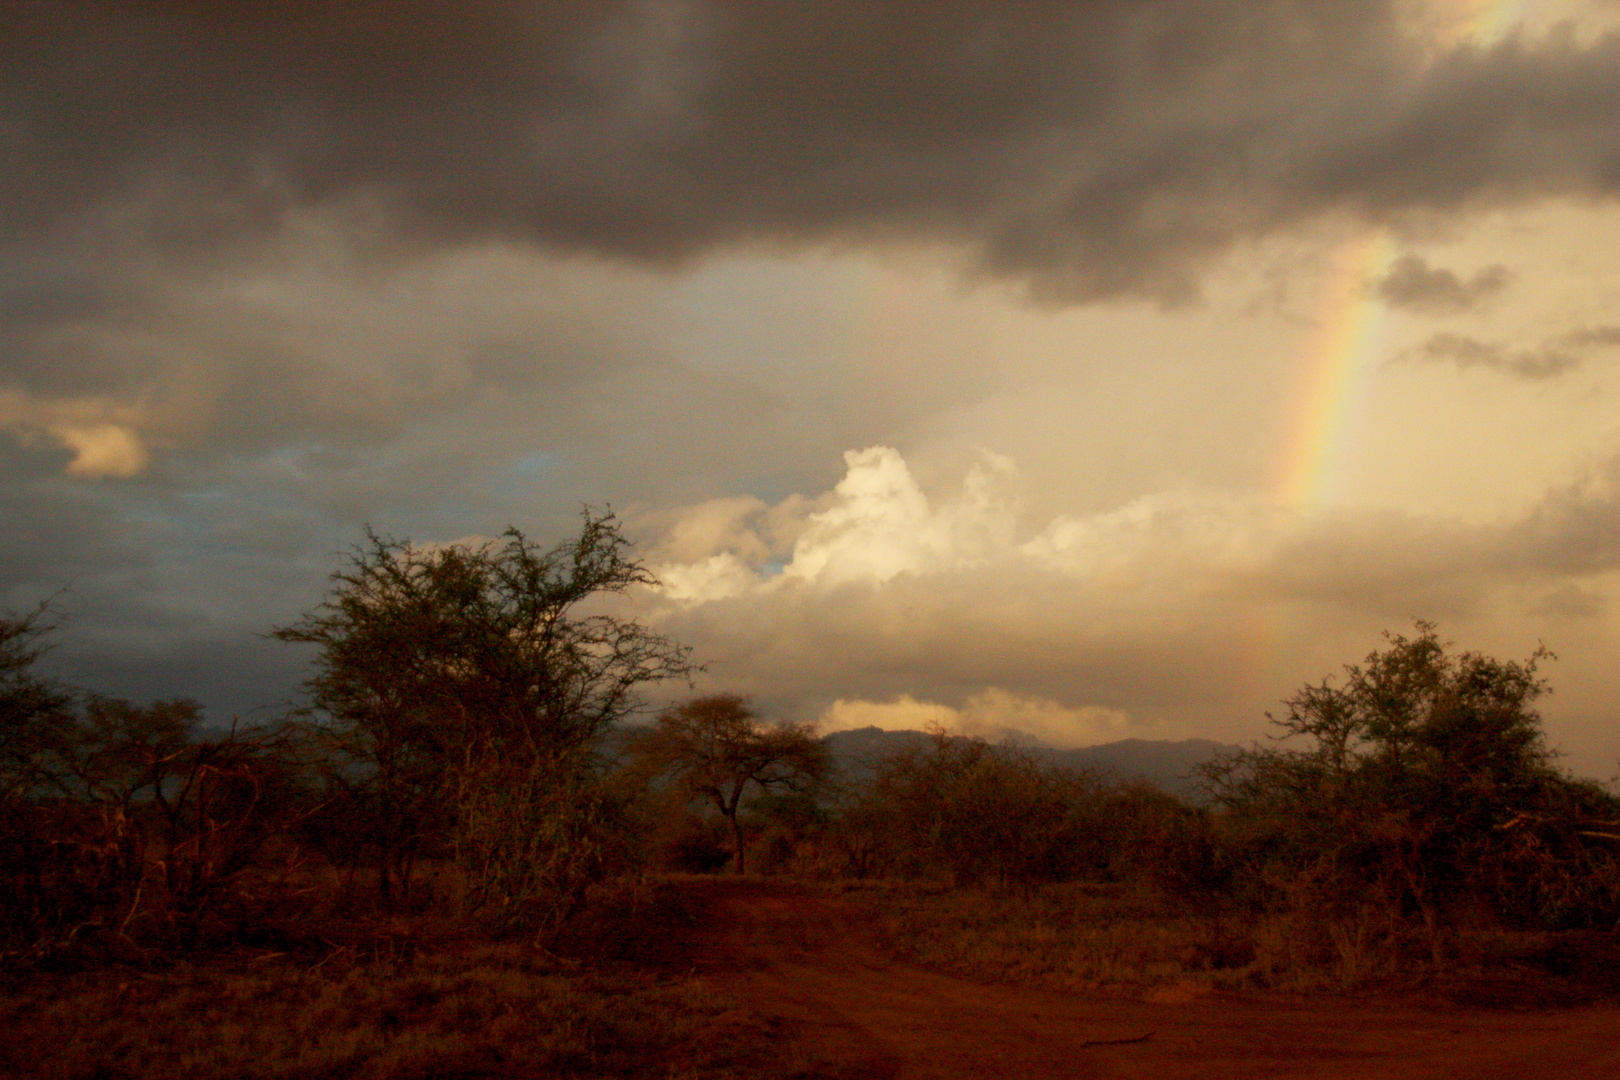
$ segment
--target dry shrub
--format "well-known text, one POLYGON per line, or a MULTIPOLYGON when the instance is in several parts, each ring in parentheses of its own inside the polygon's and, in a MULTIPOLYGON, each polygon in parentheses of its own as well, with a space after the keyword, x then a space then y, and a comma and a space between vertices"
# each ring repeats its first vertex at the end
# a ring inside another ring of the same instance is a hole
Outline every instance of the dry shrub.
POLYGON ((1388 978, 1402 971, 1415 943, 1411 928, 1387 895, 1325 862, 1290 875, 1271 867, 1271 907, 1253 917, 1254 959, 1248 974, 1256 985, 1281 989, 1300 990, 1330 988, 1347 990, 1388 978))
POLYGON ((927 743, 882 760, 876 775, 850 816, 873 833, 884 864, 907 876, 945 877, 962 886, 983 882, 1026 885, 1070 879, 1100 868, 1107 859, 1100 828, 1101 786, 1088 774, 1044 764, 1015 746, 993 746, 981 739, 960 737, 936 729, 927 743))
POLYGON ((583 904, 591 886, 639 865, 641 854, 633 840, 644 831, 635 827, 639 808, 637 792, 568 755, 520 760, 485 759, 459 773, 455 801, 458 813, 457 860, 467 876, 467 891, 463 899, 467 912, 498 932, 522 931, 549 943, 583 904))
POLYGON ((14 965, 48 962, 78 964, 128 957, 150 949, 185 949, 230 942, 255 933, 262 909, 290 903, 277 887, 287 868, 301 859, 299 848, 286 839, 288 826, 308 811, 281 733, 262 729, 198 737, 196 707, 190 702, 159 702, 146 708, 104 698, 89 703, 70 740, 59 749, 54 766, 59 796, 0 801, 0 956, 14 965))
POLYGON ((1220 757, 1202 769, 1208 788, 1221 804, 1237 895, 1261 921, 1257 937, 1262 968, 1280 982, 1324 981, 1346 986, 1397 976, 1439 977, 1458 962, 1463 937, 1483 927, 1515 930, 1612 929, 1620 918, 1620 803, 1596 785, 1572 779, 1556 768, 1533 704, 1549 690, 1537 668, 1551 656, 1542 648, 1522 662, 1503 662, 1475 653, 1452 653, 1429 622, 1419 622, 1413 638, 1388 634, 1388 647, 1345 669, 1343 681, 1307 685, 1286 702, 1287 714, 1275 720, 1281 745, 1261 745, 1220 757))
POLYGON ((1067 989, 1141 990, 1161 985, 1239 981, 1250 954, 1243 944, 1227 940, 1209 919, 1190 913, 1163 893, 1116 884, 1071 883, 1019 889, 962 889, 893 884, 874 892, 870 901, 885 921, 890 946, 899 956, 966 976, 1067 989))
POLYGON ((713 874, 723 870, 733 857, 733 838, 724 821, 720 817, 697 814, 684 806, 665 806, 669 812, 661 816, 651 845, 650 864, 654 869, 668 872, 702 874, 713 874))
MULTIPOLYGON (((114 966, 76 975, 47 977, 37 971, 0 985, 0 1074, 56 1080, 120 1077, 130 1080, 290 1080, 391 1078, 608 1076, 634 1078, 704 1077, 713 1080, 778 1080, 841 1076, 839 1069, 805 1049, 793 1031, 692 974, 701 938, 690 931, 703 918, 704 895, 688 880, 622 880, 607 885, 546 951, 519 940, 489 940, 436 912, 317 922, 303 948, 290 953, 242 950, 195 957, 193 963, 114 966)), ((335 891, 338 877, 328 873, 321 881, 335 891)))

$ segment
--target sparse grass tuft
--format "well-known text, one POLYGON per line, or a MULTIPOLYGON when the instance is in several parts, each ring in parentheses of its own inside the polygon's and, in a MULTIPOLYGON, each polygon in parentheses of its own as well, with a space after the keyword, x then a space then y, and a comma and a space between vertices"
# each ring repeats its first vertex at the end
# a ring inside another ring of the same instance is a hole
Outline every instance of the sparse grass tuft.
POLYGON ((1135 991, 1168 984, 1225 984, 1253 958, 1245 942, 1225 938, 1222 927, 1208 919, 1188 915, 1154 893, 1113 885, 1061 884, 1030 890, 999 891, 896 886, 870 895, 883 912, 892 949, 906 959, 977 978, 1069 989, 1135 991))

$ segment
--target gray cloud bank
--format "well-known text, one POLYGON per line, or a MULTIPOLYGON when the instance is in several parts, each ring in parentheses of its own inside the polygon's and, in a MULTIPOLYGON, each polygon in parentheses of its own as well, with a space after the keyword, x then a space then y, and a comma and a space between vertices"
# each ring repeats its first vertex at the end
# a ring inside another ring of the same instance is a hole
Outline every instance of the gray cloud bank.
MULTIPOLYGON (((1620 38, 1556 36, 1439 52, 1413 35, 1394 0, 1100 0, 999 5, 882 0, 832 2, 465 2, 147 3, 24 0, 11 6, 1 47, 0 208, 12 244, 90 242, 106 251, 131 240, 189 258, 215 257, 235 242, 282 229, 295 209, 342 206, 389 251, 499 237, 665 265, 735 244, 902 238, 952 243, 981 271, 1027 280, 1037 294, 1060 300, 1143 294, 1173 301, 1194 291, 1198 266, 1235 243, 1340 211, 1381 222, 1559 194, 1611 196, 1620 186, 1620 38)), ((63 312, 116 302, 116 294, 69 276, 32 287, 35 305, 63 312)))
POLYGON ((1425 314, 1455 314, 1468 311, 1505 288, 1512 277, 1504 266, 1496 265, 1484 268, 1465 280, 1451 270, 1429 266, 1420 256, 1406 255, 1396 260, 1390 271, 1376 283, 1377 296, 1393 306, 1412 309, 1425 314))
POLYGON ((1515 348, 1499 342, 1489 342, 1461 333, 1446 331, 1435 334, 1418 347, 1396 357, 1395 362, 1449 362, 1462 369, 1479 368, 1499 372, 1521 380, 1534 382, 1552 379, 1566 374, 1578 368, 1587 354, 1594 350, 1620 347, 1620 326, 1596 325, 1574 329, 1552 338, 1535 348, 1515 348))
POLYGON ((1450 362, 1463 369, 1476 367, 1501 372, 1523 380, 1538 381, 1554 378, 1578 367, 1581 359, 1566 349, 1551 346, 1536 350, 1519 350, 1453 332, 1443 332, 1428 339, 1409 359, 1450 362))
MULTIPOLYGON (((534 409, 554 431, 588 427, 590 405, 663 380, 719 401, 749 388, 694 385, 690 372, 669 372, 640 323, 667 321, 651 292, 579 264, 622 261, 656 269, 745 246, 903 242, 945 245, 967 272, 1007 276, 1049 300, 1192 296, 1204 266, 1238 243, 1343 214, 1398 225, 1431 215, 1562 194, 1609 196, 1620 182, 1620 38, 1549 37, 1443 51, 1413 35, 1390 0, 1173 0, 1017 4, 617 2, 528 4, 505 2, 121 3, 23 0, 10 6, 0 47, 0 433, 68 451, 66 468, 83 477, 135 477, 193 447, 229 455, 354 453, 463 415, 534 409)), ((1496 267, 1469 278, 1407 260, 1382 285, 1386 300, 1443 311, 1483 301, 1506 279, 1496 267)), ((1529 376, 1556 374, 1573 343, 1545 362, 1452 344, 1434 355, 1529 376)), ((832 435, 814 449, 828 455, 871 435, 832 435)))

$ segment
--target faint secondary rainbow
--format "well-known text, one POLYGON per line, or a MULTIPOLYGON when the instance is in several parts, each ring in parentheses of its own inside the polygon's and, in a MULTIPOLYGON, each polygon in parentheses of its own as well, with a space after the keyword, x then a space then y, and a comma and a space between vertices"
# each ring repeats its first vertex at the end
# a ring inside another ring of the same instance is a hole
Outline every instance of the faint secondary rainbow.
POLYGON ((1303 381, 1296 403, 1275 493, 1283 504, 1304 509, 1321 502, 1341 461, 1367 373, 1377 364, 1384 310, 1371 291, 1370 284, 1387 271, 1394 247, 1386 230, 1375 230, 1348 243, 1339 250, 1319 307, 1324 317, 1307 347, 1303 381))

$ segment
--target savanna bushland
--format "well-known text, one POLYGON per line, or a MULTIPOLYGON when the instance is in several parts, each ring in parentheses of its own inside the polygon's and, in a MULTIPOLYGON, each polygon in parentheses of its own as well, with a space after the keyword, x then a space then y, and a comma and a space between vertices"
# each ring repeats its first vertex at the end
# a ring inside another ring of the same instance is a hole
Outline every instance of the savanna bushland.
POLYGON ((1055 764, 1037 749, 935 732, 842 774, 813 729, 763 719, 747 699, 728 694, 693 697, 643 721, 646 691, 695 673, 689 652, 603 602, 652 580, 609 516, 586 512, 579 537, 545 549, 514 530, 486 546, 421 546, 368 533, 333 575, 326 601, 274 635, 313 648, 303 706, 271 724, 210 726, 190 700, 131 703, 60 685, 40 665, 58 628, 48 606, 0 619, 0 1047, 0 1067, 39 1076, 837 1075, 842 1066, 704 973, 720 946, 700 929, 771 883, 817 897, 819 933, 838 926, 895 960, 985 980, 1072 992, 1141 993, 1158 987, 1339 992, 1392 988, 1546 1003, 1589 1001, 1613 992, 1613 935, 1620 916, 1620 802, 1602 785, 1566 775, 1543 738, 1536 703, 1547 691, 1545 650, 1516 662, 1455 650, 1426 622, 1284 703, 1271 740, 1206 762, 1198 799, 1055 764))

